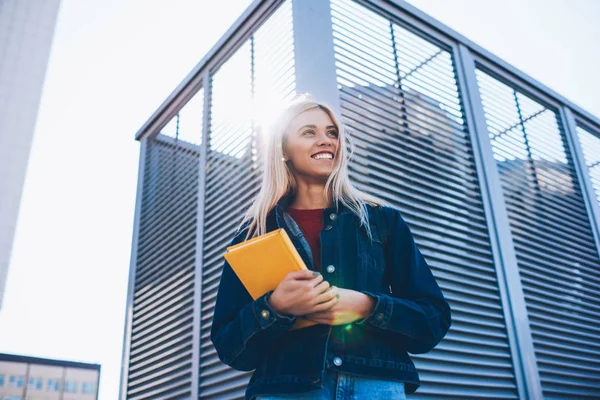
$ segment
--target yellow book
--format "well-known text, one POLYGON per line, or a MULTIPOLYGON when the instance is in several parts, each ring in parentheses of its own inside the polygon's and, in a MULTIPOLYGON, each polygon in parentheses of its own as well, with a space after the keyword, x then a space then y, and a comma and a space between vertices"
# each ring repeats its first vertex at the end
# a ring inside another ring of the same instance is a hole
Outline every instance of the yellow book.
MULTIPOLYGON (((308 269, 284 229, 280 228, 233 246, 229 246, 224 256, 253 299, 255 300, 269 291, 275 289, 288 273, 304 269, 308 269)), ((300 329, 317 323, 298 316, 296 322, 290 330, 300 329)))

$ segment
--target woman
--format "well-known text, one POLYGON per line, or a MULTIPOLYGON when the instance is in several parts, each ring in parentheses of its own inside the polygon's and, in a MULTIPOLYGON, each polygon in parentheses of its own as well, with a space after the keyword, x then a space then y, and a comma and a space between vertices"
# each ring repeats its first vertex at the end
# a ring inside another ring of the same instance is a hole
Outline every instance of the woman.
POLYGON ((451 324, 451 310, 399 210, 379 199, 354 188, 348 177, 348 158, 345 144, 348 139, 333 110, 305 95, 297 97, 279 117, 269 135, 262 186, 253 204, 248 210, 230 246, 279 228, 284 228, 310 270, 292 272, 274 289, 254 301, 225 260, 221 276, 211 330, 211 339, 222 362, 240 371, 255 370, 246 389, 246 399, 402 399, 420 386, 418 373, 408 353, 419 354, 431 351, 446 334, 451 324), (301 329, 290 330, 299 315, 318 323, 301 329))

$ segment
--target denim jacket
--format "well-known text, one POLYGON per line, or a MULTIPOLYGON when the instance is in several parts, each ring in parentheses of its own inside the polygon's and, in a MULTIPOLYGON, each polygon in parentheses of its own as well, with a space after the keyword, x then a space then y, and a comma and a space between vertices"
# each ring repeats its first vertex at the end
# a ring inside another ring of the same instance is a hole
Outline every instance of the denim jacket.
MULTIPOLYGON (((296 330, 290 331, 296 320, 295 316, 278 315, 267 302, 272 290, 254 301, 225 260, 218 290, 211 329, 211 339, 222 362, 237 370, 254 371, 246 388, 245 399, 250 400, 256 395, 301 393, 322 388, 326 368, 352 374, 404 382, 406 394, 414 393, 420 385, 418 372, 408 354, 423 354, 433 349, 447 333, 451 324, 451 310, 429 267, 414 241, 410 230, 397 208, 366 205, 373 239, 369 240, 364 226, 360 226, 358 217, 341 203, 336 207, 326 208, 322 214, 324 229, 320 232, 322 274, 331 285, 364 293, 376 299, 374 309, 368 317, 345 325, 319 324, 296 330)), ((285 210, 292 198, 287 194, 278 203, 267 217, 267 232, 280 228, 285 229, 308 268, 314 269, 310 246, 298 226, 285 210)), ((248 222, 237 231, 230 245, 243 242, 248 222)))

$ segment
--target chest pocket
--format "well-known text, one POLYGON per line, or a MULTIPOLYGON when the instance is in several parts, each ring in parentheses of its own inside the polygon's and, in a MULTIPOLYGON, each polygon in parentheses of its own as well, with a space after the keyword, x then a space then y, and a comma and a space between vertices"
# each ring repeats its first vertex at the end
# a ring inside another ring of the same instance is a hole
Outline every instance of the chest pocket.
POLYGON ((362 266, 372 272, 376 272, 381 277, 386 267, 384 253, 384 247, 377 226, 371 222, 370 227, 373 241, 370 240, 366 231, 365 227, 360 227, 357 231, 358 238, 357 236, 358 255, 362 266))

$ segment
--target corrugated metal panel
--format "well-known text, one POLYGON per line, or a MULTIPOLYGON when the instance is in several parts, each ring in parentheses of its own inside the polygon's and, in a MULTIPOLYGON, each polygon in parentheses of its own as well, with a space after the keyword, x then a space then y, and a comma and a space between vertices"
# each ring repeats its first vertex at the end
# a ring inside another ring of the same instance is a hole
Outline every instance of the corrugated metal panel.
POLYGON ((251 372, 237 372, 220 362, 210 339, 210 331, 215 301, 224 259, 223 254, 260 184, 262 166, 257 143, 256 125, 265 121, 273 112, 273 106, 295 94, 295 73, 294 69, 291 1, 283 4, 236 52, 212 77, 210 132, 206 176, 203 268, 201 314, 200 398, 243 398, 251 372))
POLYGON ((188 104, 163 130, 164 134, 148 139, 139 230, 134 292, 132 330, 130 346, 127 392, 127 399, 178 399, 189 398, 191 390, 192 331, 193 295, 195 250, 195 229, 198 193, 198 146, 182 139, 184 130, 190 137, 195 134, 199 137, 201 124, 186 116, 193 107, 201 116, 203 91, 201 90, 188 104))
MULTIPOLYGON (((600 323, 598 317, 600 310, 600 262, 571 156, 568 151, 562 125, 554 111, 478 69, 477 76, 495 157, 500 174, 525 297, 544 397, 548 399, 600 398, 600 323)), ((592 149, 583 143, 584 151, 592 149)))
POLYGON ((421 249, 453 309, 453 324, 445 339, 430 354, 412 356, 420 373, 422 387, 410 398, 517 398, 517 391, 504 318, 482 200, 455 74, 453 58, 449 51, 407 30, 394 21, 351 1, 333 0, 332 5, 333 31, 343 118, 357 144, 350 168, 352 178, 359 188, 385 198, 401 209, 421 249))
POLYGON ((598 204, 600 205, 600 132, 594 132, 590 129, 585 129, 578 125, 576 129, 580 141, 586 164, 589 170, 590 178, 593 187, 597 197, 598 204))

